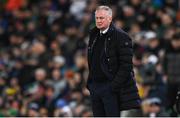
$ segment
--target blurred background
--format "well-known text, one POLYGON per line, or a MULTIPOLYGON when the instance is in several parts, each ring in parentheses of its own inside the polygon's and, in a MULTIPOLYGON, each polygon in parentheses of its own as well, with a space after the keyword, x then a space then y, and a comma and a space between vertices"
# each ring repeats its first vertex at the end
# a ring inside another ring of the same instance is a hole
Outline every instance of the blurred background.
POLYGON ((134 51, 133 64, 139 93, 142 99, 141 111, 133 112, 135 111, 122 112, 120 116, 142 116, 146 117, 163 116, 178 116, 175 106, 176 98, 176 94, 180 85, 180 0, 108 0, 104 1, 100 0, 0 0, 0 116, 39 116, 43 117, 50 116, 59 116, 63 117, 67 116, 86 117, 92 116, 91 106, 89 92, 86 88, 86 84, 88 72, 86 53, 88 38, 88 33, 91 28, 95 26, 94 17, 95 8, 99 5, 107 4, 113 9, 113 23, 118 27, 128 32, 133 41, 134 51))

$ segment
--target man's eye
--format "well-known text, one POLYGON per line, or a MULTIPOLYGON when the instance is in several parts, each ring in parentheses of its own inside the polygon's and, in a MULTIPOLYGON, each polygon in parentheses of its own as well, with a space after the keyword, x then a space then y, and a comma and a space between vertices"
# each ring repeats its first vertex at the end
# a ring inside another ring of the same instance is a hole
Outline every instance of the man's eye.
POLYGON ((101 18, 101 20, 105 18, 103 17, 99 17, 100 20, 101 18))
POLYGON ((96 17, 96 19, 104 19, 104 17, 96 17))

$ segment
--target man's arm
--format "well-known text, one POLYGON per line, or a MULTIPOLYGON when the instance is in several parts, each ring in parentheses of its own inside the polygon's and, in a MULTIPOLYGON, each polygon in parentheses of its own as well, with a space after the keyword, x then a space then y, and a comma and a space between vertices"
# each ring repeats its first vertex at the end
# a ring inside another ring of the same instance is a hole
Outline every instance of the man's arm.
POLYGON ((131 78, 133 77, 131 77, 133 65, 132 60, 133 55, 132 42, 131 38, 125 33, 118 33, 116 39, 117 37, 116 42, 117 40, 116 45, 118 60, 118 70, 111 84, 112 84, 112 87, 113 91, 118 91, 120 90, 120 86, 121 88, 126 82, 127 81, 131 78))

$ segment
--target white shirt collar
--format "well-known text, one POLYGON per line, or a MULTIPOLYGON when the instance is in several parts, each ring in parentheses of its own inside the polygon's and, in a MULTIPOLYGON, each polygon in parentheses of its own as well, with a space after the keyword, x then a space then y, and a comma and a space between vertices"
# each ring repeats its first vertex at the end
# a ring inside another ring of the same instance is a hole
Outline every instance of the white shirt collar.
POLYGON ((104 34, 108 31, 109 27, 107 28, 106 29, 102 31, 100 30, 101 31, 99 32, 104 34))

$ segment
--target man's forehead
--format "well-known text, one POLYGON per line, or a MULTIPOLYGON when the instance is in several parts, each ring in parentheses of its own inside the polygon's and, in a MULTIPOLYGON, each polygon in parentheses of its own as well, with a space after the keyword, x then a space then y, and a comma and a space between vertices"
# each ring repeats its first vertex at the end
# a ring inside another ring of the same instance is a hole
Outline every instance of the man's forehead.
POLYGON ((108 11, 101 9, 103 10, 97 10, 95 13, 95 15, 101 15, 108 14, 108 11))

